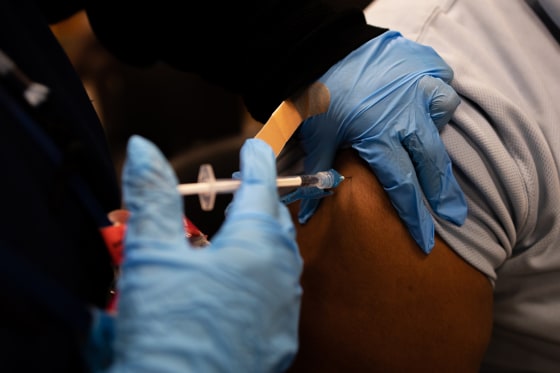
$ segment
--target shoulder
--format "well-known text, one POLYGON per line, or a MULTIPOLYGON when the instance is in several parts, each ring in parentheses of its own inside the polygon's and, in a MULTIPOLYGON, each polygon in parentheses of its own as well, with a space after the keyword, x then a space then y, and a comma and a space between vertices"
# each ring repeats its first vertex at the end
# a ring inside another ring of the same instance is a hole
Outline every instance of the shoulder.
MULTIPOLYGON (((492 286, 485 276, 461 259, 439 237, 432 253, 427 256, 421 252, 398 217, 385 192, 369 169, 353 151, 345 151, 338 157, 335 168, 348 179, 339 185, 332 196, 324 199, 315 215, 304 225, 297 225, 297 237, 305 264, 302 282, 304 291, 301 320, 301 348, 294 368, 295 372, 304 367, 321 367, 329 371, 345 368, 351 371, 378 370, 416 370, 420 367, 454 370, 458 366, 474 368, 479 364, 488 339, 491 323, 492 286), (406 355, 401 354, 403 346, 408 346, 406 355), (349 340, 351 347, 345 348, 349 340)), ((293 213, 297 212, 297 206, 292 206, 293 213)))

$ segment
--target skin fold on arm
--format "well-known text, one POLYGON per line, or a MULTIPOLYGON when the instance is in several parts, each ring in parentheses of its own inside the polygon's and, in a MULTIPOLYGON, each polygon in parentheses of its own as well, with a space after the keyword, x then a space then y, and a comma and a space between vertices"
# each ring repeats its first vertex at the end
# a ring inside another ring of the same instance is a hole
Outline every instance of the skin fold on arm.
POLYGON ((305 265, 302 279, 303 295, 300 329, 300 349, 290 372, 420 372, 477 372, 490 337, 492 318, 492 286, 486 277, 459 257, 438 236, 433 251, 428 256, 422 253, 398 217, 385 192, 369 169, 351 149, 339 154, 334 168, 348 178, 338 186, 334 194, 323 200, 317 212, 309 222, 302 226, 297 223, 298 203, 290 205, 296 227, 298 240, 305 265))

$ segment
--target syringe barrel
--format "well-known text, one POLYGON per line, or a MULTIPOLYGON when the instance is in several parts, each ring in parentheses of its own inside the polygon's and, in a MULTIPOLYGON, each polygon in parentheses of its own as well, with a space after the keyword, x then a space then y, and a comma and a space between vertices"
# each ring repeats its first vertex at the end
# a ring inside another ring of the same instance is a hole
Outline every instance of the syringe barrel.
POLYGON ((336 179, 335 181, 335 176, 332 172, 326 171, 322 171, 314 174, 305 175, 301 175, 302 183, 301 181, 301 186, 311 186, 316 187, 322 189, 326 189, 331 188, 335 185, 336 179))

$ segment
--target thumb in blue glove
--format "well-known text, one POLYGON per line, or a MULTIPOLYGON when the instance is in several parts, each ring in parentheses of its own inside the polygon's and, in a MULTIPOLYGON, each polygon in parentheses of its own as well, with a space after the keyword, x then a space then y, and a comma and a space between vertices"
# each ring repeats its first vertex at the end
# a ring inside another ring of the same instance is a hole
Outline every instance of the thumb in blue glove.
MULTIPOLYGON (((327 71, 319 80, 328 88, 330 95, 330 106, 326 113, 309 118, 300 126, 299 135, 305 153, 304 166, 306 174, 331 169, 337 149, 353 147, 369 165, 387 192, 396 210, 423 251, 429 254, 434 244, 434 223, 424 200, 424 196, 435 214, 458 225, 464 222, 467 212, 466 200, 452 172, 452 165, 438 132, 450 119, 460 101, 459 97, 449 84, 453 76, 451 68, 429 47, 418 44, 406 39, 399 32, 387 31, 354 51, 327 71)), ((318 206, 320 199, 308 199, 302 201, 298 218, 302 224, 308 221, 318 206)))
POLYGON ((123 173, 123 193, 126 206, 130 213, 125 240, 124 259, 118 284, 119 300, 115 323, 113 372, 200 372, 221 371, 256 372, 286 370, 297 349, 297 330, 301 292, 299 281, 302 269, 302 262, 295 240, 295 232, 288 210, 279 200, 275 179, 276 173, 274 156, 269 146, 260 140, 247 140, 241 151, 241 174, 243 181, 235 195, 228 216, 208 247, 193 249, 185 237, 182 220, 183 208, 182 200, 176 189, 177 180, 170 166, 156 147, 145 139, 134 135, 129 141, 127 158, 123 173))

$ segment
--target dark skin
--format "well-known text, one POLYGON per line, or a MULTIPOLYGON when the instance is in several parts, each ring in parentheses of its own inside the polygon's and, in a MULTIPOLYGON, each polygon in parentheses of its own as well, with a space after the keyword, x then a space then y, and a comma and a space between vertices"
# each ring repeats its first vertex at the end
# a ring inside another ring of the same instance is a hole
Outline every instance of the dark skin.
POLYGON ((337 159, 335 169, 348 178, 336 189, 334 195, 324 199, 314 217, 305 225, 296 224, 297 204, 290 206, 297 229, 298 241, 305 265, 302 279, 303 295, 300 329, 300 351, 289 373, 302 372, 477 372, 490 337, 492 322, 492 288, 488 279, 458 256, 438 236, 433 251, 428 255, 423 254, 399 219, 386 194, 372 173, 353 151, 344 151, 337 159))

